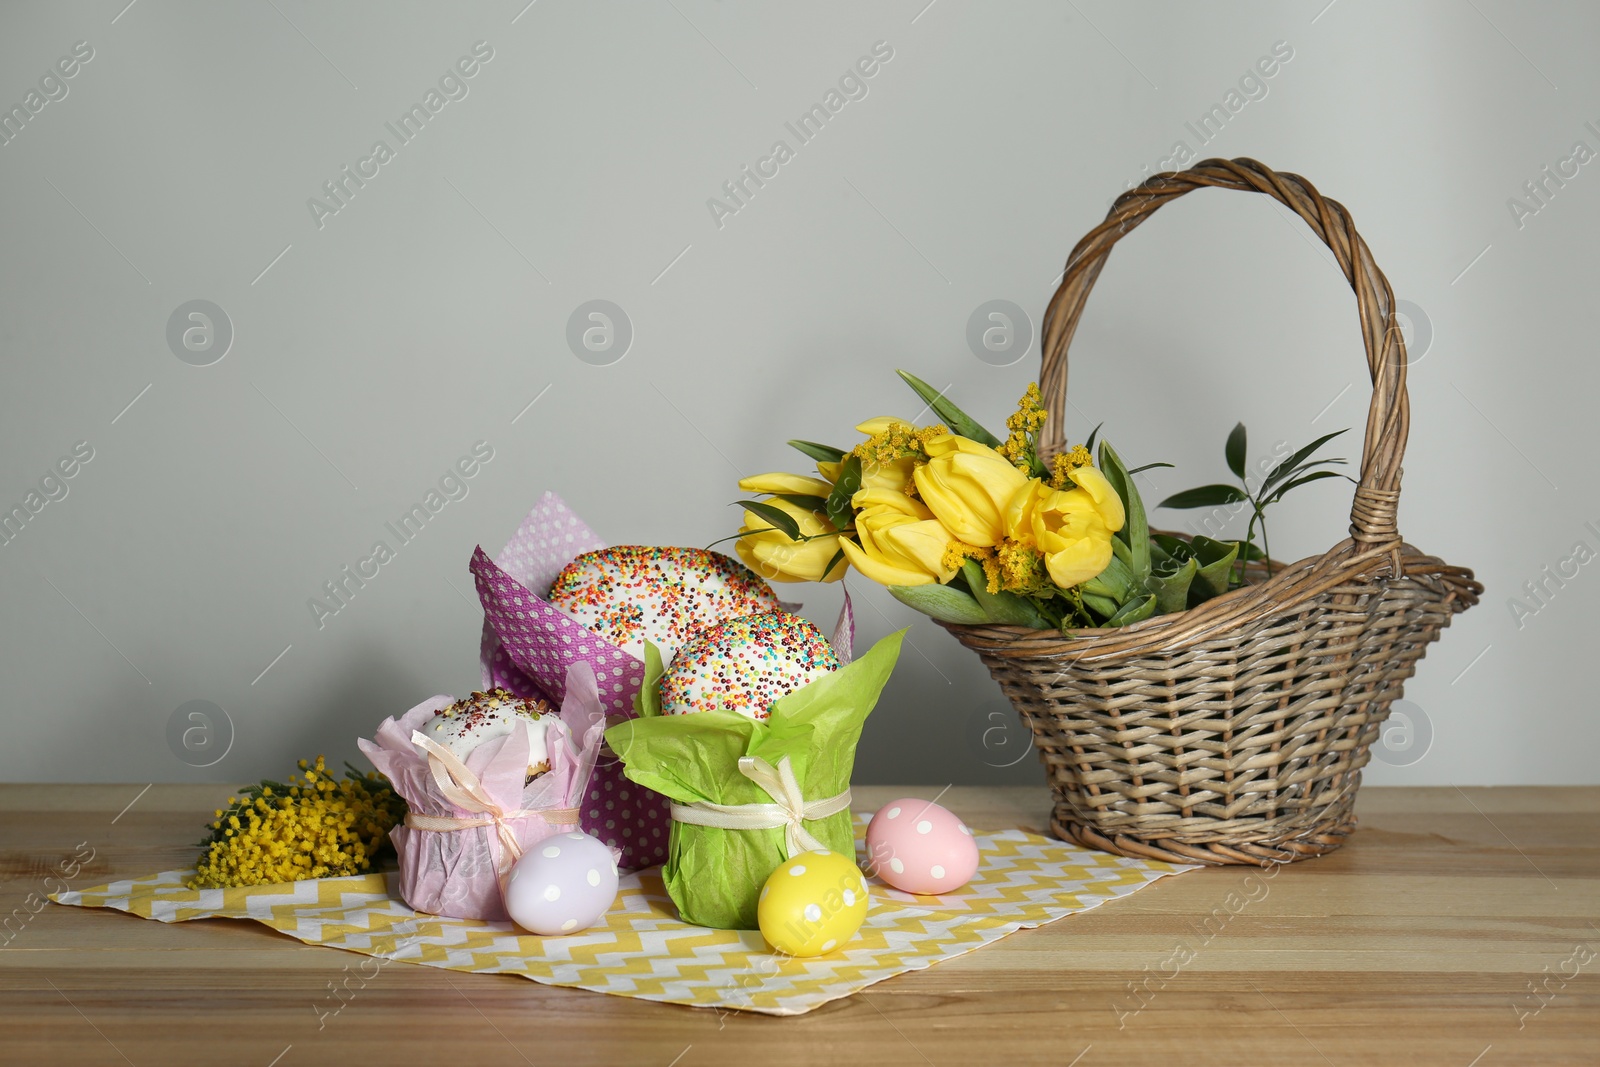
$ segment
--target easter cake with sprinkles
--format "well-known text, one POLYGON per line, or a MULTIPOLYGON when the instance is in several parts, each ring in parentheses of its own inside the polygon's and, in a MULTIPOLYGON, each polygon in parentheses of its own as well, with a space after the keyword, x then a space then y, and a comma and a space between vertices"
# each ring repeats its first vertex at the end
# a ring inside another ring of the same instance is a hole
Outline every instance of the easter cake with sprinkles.
POLYGON ((421 727, 422 734, 447 749, 464 763, 478 747, 490 740, 508 735, 521 723, 526 723, 529 740, 529 752, 526 779, 527 783, 551 769, 545 731, 549 724, 559 718, 559 713, 546 701, 517 697, 501 687, 485 692, 475 692, 438 712, 421 727))
POLYGON ((701 629, 730 619, 780 610, 779 600, 767 584, 744 565, 720 553, 698 548, 616 546, 580 554, 560 571, 546 599, 578 621, 581 625, 642 661, 646 639, 657 646, 665 663, 701 629))
POLYGON ((809 621, 781 610, 727 621, 707 629, 681 648, 661 679, 661 710, 669 715, 719 710, 734 711, 757 720, 768 719, 773 702, 840 667, 838 656, 824 635, 809 621))

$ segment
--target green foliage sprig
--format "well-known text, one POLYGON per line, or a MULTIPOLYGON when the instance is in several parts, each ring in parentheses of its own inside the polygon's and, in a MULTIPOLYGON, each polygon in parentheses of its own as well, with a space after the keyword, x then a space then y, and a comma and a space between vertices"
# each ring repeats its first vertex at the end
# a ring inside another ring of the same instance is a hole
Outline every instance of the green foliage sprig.
MULTIPOLYGON (((1251 515, 1237 563, 1238 573, 1232 584, 1243 584, 1245 566, 1250 559, 1264 560, 1267 577, 1271 578, 1272 564, 1266 520, 1267 508, 1301 485, 1326 478, 1341 477, 1355 481, 1344 473, 1320 468, 1346 464, 1344 458, 1310 459, 1322 446, 1346 432, 1348 428, 1323 435, 1295 451, 1268 472, 1257 489, 1252 492, 1246 472, 1247 434, 1245 425, 1240 421, 1230 433, 1225 443, 1224 454, 1229 469, 1239 480, 1239 485, 1219 483, 1198 487, 1175 494, 1163 500, 1159 506, 1180 509, 1210 508, 1244 503, 1251 507, 1251 515), (1260 526, 1262 543, 1259 549, 1255 543, 1256 525, 1260 526)), ((1202 542, 1215 546, 1220 543, 1197 536, 1190 543, 1199 554, 1202 542)), ((1183 550, 1173 545, 1168 551, 1176 561, 1183 550)), ((1166 538, 1172 542, 1183 543, 1174 538, 1166 538)), ((1206 553, 1216 555, 1214 547, 1206 553)))

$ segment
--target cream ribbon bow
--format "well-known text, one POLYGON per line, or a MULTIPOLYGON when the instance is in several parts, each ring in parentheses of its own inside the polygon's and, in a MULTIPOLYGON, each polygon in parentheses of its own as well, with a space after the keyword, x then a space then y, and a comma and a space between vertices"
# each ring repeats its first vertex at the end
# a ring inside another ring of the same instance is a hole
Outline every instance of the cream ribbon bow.
POLYGON ((724 805, 705 801, 671 805, 671 818, 678 822, 731 830, 752 830, 784 827, 786 857, 791 858, 802 851, 829 850, 803 826, 803 820, 817 820, 847 809, 852 799, 848 788, 833 797, 807 802, 803 797, 788 756, 783 757, 775 768, 762 758, 746 756, 738 761, 739 772, 767 793, 776 802, 739 805, 724 805))
POLYGON ((523 852, 510 821, 536 815, 552 825, 577 825, 580 813, 574 809, 503 809, 489 795, 476 775, 457 757, 446 748, 418 731, 414 731, 411 740, 428 754, 428 766, 441 795, 456 807, 479 814, 473 817, 437 816, 408 812, 404 821, 406 826, 421 830, 444 832, 493 825, 503 846, 499 867, 502 873, 520 858, 523 852))

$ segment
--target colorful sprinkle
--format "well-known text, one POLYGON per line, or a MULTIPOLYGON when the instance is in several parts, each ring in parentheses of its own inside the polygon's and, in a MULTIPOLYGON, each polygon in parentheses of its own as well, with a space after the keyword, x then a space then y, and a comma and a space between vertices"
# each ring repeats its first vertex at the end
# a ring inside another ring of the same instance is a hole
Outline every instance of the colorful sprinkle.
POLYGON ((703 549, 636 546, 617 546, 580 554, 559 573, 546 599, 595 633, 642 660, 646 638, 660 649, 664 663, 699 630, 728 619, 780 610, 779 600, 768 585, 742 564, 722 554, 703 549))
POLYGON ((768 719, 772 703, 840 666, 836 653, 821 632, 808 620, 780 611, 730 620, 705 630, 681 649, 661 679, 662 713, 681 714, 713 710, 731 710, 758 720, 768 719))

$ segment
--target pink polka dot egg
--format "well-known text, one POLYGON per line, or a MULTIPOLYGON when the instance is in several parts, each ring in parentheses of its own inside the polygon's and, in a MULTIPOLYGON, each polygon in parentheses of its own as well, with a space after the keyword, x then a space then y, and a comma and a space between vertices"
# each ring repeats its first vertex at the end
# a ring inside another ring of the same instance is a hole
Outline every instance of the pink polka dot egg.
POLYGON ((531 845, 513 867, 505 885, 504 904, 515 924, 536 935, 554 936, 576 933, 593 925, 610 909, 618 890, 618 872, 611 850, 601 841, 585 833, 574 831, 555 834, 531 845))
POLYGON ((893 888, 918 895, 937 895, 951 892, 967 884, 977 871, 980 856, 971 830, 947 809, 920 798, 900 798, 882 807, 870 821, 866 834, 869 870, 893 888))

